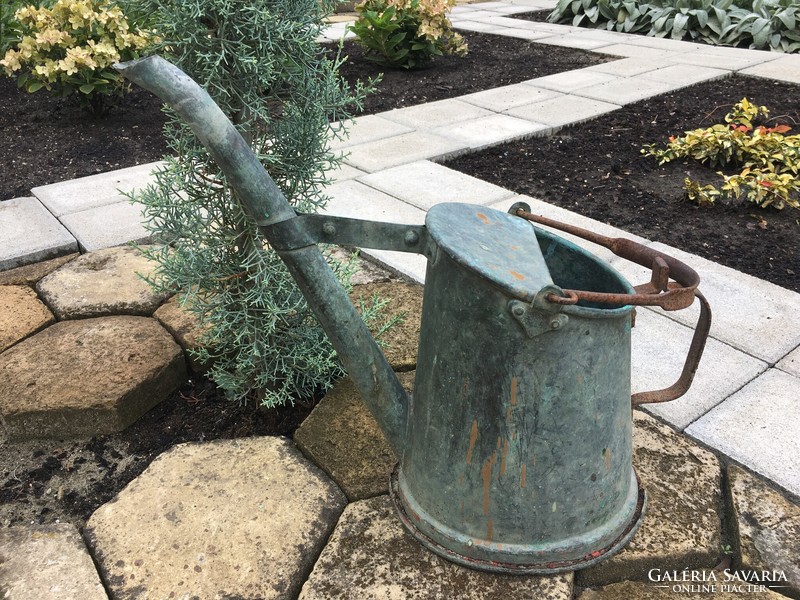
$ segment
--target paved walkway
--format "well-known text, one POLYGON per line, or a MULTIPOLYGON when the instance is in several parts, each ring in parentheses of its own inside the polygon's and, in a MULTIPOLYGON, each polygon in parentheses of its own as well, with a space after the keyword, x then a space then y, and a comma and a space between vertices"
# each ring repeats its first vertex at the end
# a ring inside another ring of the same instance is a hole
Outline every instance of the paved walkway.
MULTIPOLYGON (((457 201, 479 203, 503 210, 520 199, 530 203, 533 211, 609 235, 628 236, 625 232, 459 173, 437 164, 437 160, 518 138, 549 133, 560 127, 613 111, 640 100, 689 85, 739 73, 800 84, 800 56, 724 48, 512 19, 513 13, 553 7, 551 0, 513 0, 457 6, 452 15, 457 28, 528 39, 539 43, 585 49, 620 56, 620 60, 456 98, 359 118, 346 141, 336 145, 348 154, 330 189, 329 214, 397 222, 423 223, 427 209, 437 202, 457 201)), ((714 309, 714 323, 706 354, 691 391, 679 401, 644 409, 729 460, 743 465, 792 495, 800 496, 800 404, 796 390, 800 387, 800 294, 672 248, 639 239, 689 263, 702 275, 701 287, 714 309)), ((137 210, 117 191, 145 185, 153 165, 142 166, 37 188, 29 196, 0 204, 0 271, 78 250, 84 252, 146 238, 137 210)), ((667 385, 677 378, 698 311, 671 313, 640 310, 634 332, 634 392, 667 385)), ((425 263, 421 256, 368 250, 365 254, 415 281, 423 282, 425 263)), ((593 248, 637 284, 646 277, 644 270, 593 248)), ((342 36, 345 24, 337 23, 327 30, 331 40, 342 36)))

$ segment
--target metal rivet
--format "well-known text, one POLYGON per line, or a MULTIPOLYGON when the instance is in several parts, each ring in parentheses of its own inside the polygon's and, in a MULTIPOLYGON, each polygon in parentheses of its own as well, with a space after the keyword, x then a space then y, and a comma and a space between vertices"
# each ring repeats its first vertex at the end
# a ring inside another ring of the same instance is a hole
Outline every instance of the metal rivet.
POLYGON ((524 316, 525 312, 525 311, 524 307, 518 304, 512 308, 512 310, 513 314, 518 317, 524 316))
POLYGON ((555 330, 560 328, 561 324, 559 320, 557 319, 553 319, 550 323, 550 325, 551 329, 555 330))
POLYGON ((407 245, 413 245, 417 244, 419 240, 419 236, 416 231, 407 231, 404 238, 407 245))
POLYGON ((467 545, 468 547, 472 547, 473 546, 473 542, 471 539, 467 541, 467 545))
POLYGON ((334 225, 329 222, 325 222, 322 228, 323 233, 328 236, 332 236, 336 233, 336 229, 334 225))

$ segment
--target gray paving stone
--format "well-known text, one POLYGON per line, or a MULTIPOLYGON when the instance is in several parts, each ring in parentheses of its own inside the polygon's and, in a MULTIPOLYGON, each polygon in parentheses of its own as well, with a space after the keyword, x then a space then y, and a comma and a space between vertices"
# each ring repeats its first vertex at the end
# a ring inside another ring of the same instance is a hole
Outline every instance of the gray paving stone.
MULTIPOLYGON (((480 20, 466 20, 473 17, 473 14, 468 14, 466 19, 452 19, 453 27, 459 30, 473 31, 484 33, 494 33, 499 34, 504 31, 504 27, 485 23, 480 20)), ((480 15, 475 15, 475 19, 480 19, 480 15)))
POLYGON ((718 69, 696 65, 686 64, 676 64, 642 74, 639 77, 667 83, 679 82, 688 86, 698 83, 722 78, 729 75, 731 71, 724 69, 718 69))
POLYGON ((450 99, 397 109, 382 113, 382 117, 414 129, 424 130, 491 115, 492 111, 486 110, 462 100, 467 98, 463 97, 459 99, 450 99))
POLYGON ((44 438, 61 439, 99 435, 122 430, 164 399, 186 381, 186 372, 181 349, 167 332, 153 319, 144 317, 117 316, 59 322, 20 342, 0 355, 0 419, 11 441, 44 438))
POLYGON ((793 597, 800 597, 800 507, 770 487, 765 482, 733 464, 728 469, 728 492, 733 514, 737 548, 740 558, 741 568, 760 572, 778 573, 772 582, 778 591, 793 597))
POLYGON ((468 598, 478 600, 511 599, 568 600, 572 598, 572 573, 546 577, 490 574, 455 565, 426 550, 403 529, 387 495, 352 503, 347 506, 330 540, 301 591, 300 600, 324 600, 443 599, 468 598))
POLYGON ((672 429, 635 409, 633 413, 634 425, 633 438, 634 454, 633 463, 648 494, 648 506, 641 526, 628 545, 618 554, 593 567, 576 572, 576 583, 581 586, 604 585, 629 579, 643 579, 651 568, 680 571, 686 568, 713 568, 720 553, 721 528, 719 511, 721 500, 721 466, 714 455, 672 429))
POLYGON ((354 167, 367 172, 373 172, 401 164, 413 162, 419 160, 454 155, 467 149, 467 144, 427 132, 412 132, 390 138, 378 140, 349 147, 345 162, 354 167))
POLYGON ((366 173, 362 171, 344 163, 341 163, 336 169, 332 170, 327 173, 333 182, 345 181, 354 179, 365 174, 366 173))
POLYGON ((551 32, 543 32, 530 29, 516 28, 505 28, 501 30, 501 34, 506 37, 511 37, 519 39, 524 39, 534 41, 553 36, 551 32))
POLYGON ((543 101, 514 108, 508 111, 509 115, 556 127, 574 124, 594 118, 620 108, 618 105, 580 96, 565 95, 558 98, 543 101))
POLYGON ((446 202, 459 202, 479 204, 488 204, 513 195, 511 191, 429 161, 420 161, 382 171, 359 178, 359 181, 389 194, 412 205, 426 210, 439 203, 446 202))
POLYGON ((164 163, 155 162, 48 185, 33 188, 32 192, 57 218, 67 214, 109 204, 118 203, 127 200, 122 192, 128 193, 142 188, 154 181, 151 172, 164 163))
POLYGON ((137 249, 128 246, 103 249, 85 254, 56 270, 39 281, 36 289, 59 320, 126 314, 131 315, 150 316, 169 295, 155 293, 143 277, 155 274, 157 264, 147 258, 137 249))
POLYGON ((614 61, 588 67, 583 70, 589 72, 597 72, 604 73, 620 77, 629 77, 655 70, 675 63, 671 58, 675 55, 669 54, 657 59, 633 56, 614 61))
POLYGON ((557 4, 556 0, 510 0, 511 4, 522 7, 532 7, 527 10, 540 9, 544 10, 547 9, 552 10, 557 4))
MULTIPOLYGON (((683 261, 697 271, 701 278, 700 289, 710 302, 713 313, 711 335, 716 338, 771 364, 775 363, 800 344, 800 330, 797 326, 797 316, 800 311, 800 294, 702 258, 656 242, 652 247, 683 261)), ((670 317, 694 327, 700 309, 695 306, 690 309, 669 313, 670 317)))
POLYGON ((65 600, 69 599, 94 600, 107 600, 108 597, 92 560, 77 529, 72 524, 41 525, 0 529, 0 589, 4 600, 65 600))
MULTIPOLYGON (((684 396, 672 402, 640 405, 642 409, 661 418, 681 430, 723 401, 768 368, 767 364, 716 340, 708 339, 702 359, 691 388, 684 396)), ((693 330, 655 311, 637 308, 636 324, 632 331, 632 392, 640 392, 664 388, 674 383, 680 375, 691 341, 693 330)))
POLYGON ((800 377, 800 346, 788 354, 776 364, 777 368, 782 370, 795 376, 800 377))
POLYGON ((627 39, 623 42, 606 46, 601 49, 603 53, 615 56, 628 57, 634 57, 648 59, 656 59, 666 57, 675 53, 668 50, 649 47, 628 43, 627 39))
POLYGON ((413 128, 385 119, 381 116, 374 115, 358 117, 355 121, 349 121, 335 125, 337 132, 343 127, 347 132, 343 139, 331 140, 330 145, 332 150, 339 150, 357 145, 397 136, 413 131, 413 128))
POLYGON ((777 57, 772 56, 770 52, 753 52, 731 48, 717 48, 705 47, 695 51, 677 54, 672 59, 676 62, 730 70, 739 70, 773 60, 777 57))
POLYGON ((694 44, 689 42, 667 38, 659 38, 641 35, 634 35, 628 34, 624 36, 626 44, 651 48, 661 50, 667 50, 673 52, 688 52, 697 48, 698 44, 694 44))
POLYGON ((667 83, 634 77, 619 79, 597 85, 579 89, 571 93, 575 95, 582 96, 620 105, 624 105, 632 103, 665 93, 675 88, 675 85, 667 83))
POLYGON ((508 141, 529 137, 536 134, 543 135, 549 131, 549 127, 546 125, 506 115, 497 114, 491 116, 458 123, 448 126, 434 129, 433 133, 455 140, 458 144, 466 146, 473 150, 477 150, 508 141))
POLYGON ((548 37, 537 40, 538 43, 562 47, 586 50, 596 50, 600 52, 604 52, 604 47, 614 44, 617 41, 598 39, 594 37, 584 36, 578 33, 570 33, 548 37))
POLYGON ((36 198, 27 197, 8 200, 0 203, 0 271, 3 271, 75 252, 79 249, 76 240, 36 198))
POLYGON ((112 500, 98 509, 88 521, 85 535, 114 598, 237 598, 243 600, 295 598, 347 502, 339 489, 317 468, 305 460, 289 440, 277 436, 198 443, 181 444, 164 453, 112 500))
POLYGON ((79 212, 66 214, 60 220, 77 240, 82 252, 87 252, 127 243, 132 241, 142 243, 150 241, 152 235, 143 227, 142 206, 125 201, 105 205, 79 212))
POLYGON ((771 61, 755 65, 741 70, 740 73, 744 75, 774 79, 794 83, 800 83, 800 56, 795 55, 784 56, 771 61))
POLYGON ((556 98, 560 98, 564 96, 556 91, 536 87, 529 82, 528 84, 517 84, 504 86, 466 95, 461 97, 463 101, 497 112, 502 112, 514 107, 556 98))
POLYGON ((574 90, 607 82, 616 79, 614 75, 597 71, 593 71, 584 68, 554 74, 524 82, 540 88, 550 89, 564 93, 568 93, 574 90))
POLYGON ((776 369, 770 369, 733 395, 686 429, 686 433, 737 461, 796 495, 800 495, 800 404, 797 400, 800 387, 800 378, 776 369))

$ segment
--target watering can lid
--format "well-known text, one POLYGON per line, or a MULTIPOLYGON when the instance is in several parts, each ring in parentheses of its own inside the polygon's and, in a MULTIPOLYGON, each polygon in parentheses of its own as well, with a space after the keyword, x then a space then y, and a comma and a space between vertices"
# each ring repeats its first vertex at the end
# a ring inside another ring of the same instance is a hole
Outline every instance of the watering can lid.
POLYGON ((518 217, 479 205, 456 203, 442 203, 434 206, 428 211, 425 224, 431 237, 441 249, 456 262, 486 278, 512 296, 530 302, 543 288, 554 285, 549 270, 545 262, 531 223, 518 217))

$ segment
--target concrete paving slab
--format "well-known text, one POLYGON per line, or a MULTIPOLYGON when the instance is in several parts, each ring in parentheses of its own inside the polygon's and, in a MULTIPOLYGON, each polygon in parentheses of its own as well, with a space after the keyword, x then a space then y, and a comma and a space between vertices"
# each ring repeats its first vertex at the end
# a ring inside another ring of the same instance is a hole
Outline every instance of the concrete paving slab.
POLYGON ((633 57, 649 59, 656 59, 664 57, 674 53, 668 50, 655 48, 651 48, 644 46, 631 44, 626 42, 609 45, 602 48, 602 53, 624 57, 633 57))
POLYGON ((566 95, 561 97, 517 107, 506 112, 510 115, 555 127, 571 125, 579 123, 621 108, 619 105, 580 96, 566 95))
POLYGON ((722 78, 730 75, 731 71, 723 69, 718 69, 696 65, 684 64, 676 64, 642 74, 636 77, 644 78, 667 83, 679 82, 686 85, 693 85, 698 83, 722 78))
POLYGON ((618 105, 624 105, 632 103, 665 93, 676 88, 676 83, 667 83, 639 78, 634 76, 626 79, 618 79, 597 85, 579 89, 571 92, 575 95, 591 98, 618 105))
POLYGON ((800 83, 800 56, 795 55, 793 56, 786 56, 767 62, 751 66, 741 70, 740 74, 778 80, 793 83, 800 83))
POLYGON ((668 38, 659 38, 642 35, 623 34, 626 44, 651 48, 661 50, 668 50, 672 52, 688 52, 696 49, 698 45, 687 41, 675 40, 668 38))
POLYGON ((505 37, 511 37, 519 39, 524 39, 532 41, 537 41, 541 39, 551 37, 553 34, 549 32, 536 31, 531 29, 519 28, 503 28, 500 33, 505 37))
MULTIPOLYGON (((452 19, 453 27, 458 30, 472 31, 484 33, 491 33, 500 34, 504 31, 504 27, 490 24, 478 20, 456 19, 452 19)), ((472 18, 471 14, 466 17, 468 18, 472 18)))
POLYGON ((98 509, 89 519, 84 533, 114 598, 183 598, 262 600, 296 598, 302 584, 328 538, 346 502, 344 495, 319 469, 305 459, 288 439, 275 436, 177 445, 160 456, 112 500, 98 509))
POLYGON ((478 204, 488 204, 513 195, 511 191, 429 161, 418 161, 361 177, 359 181, 393 196, 421 209, 427 210, 436 204, 444 202, 460 202, 478 204))
POLYGON ((509 3, 521 7, 529 7, 529 10, 552 10, 557 5, 557 0, 510 0, 509 3))
POLYGON ((800 404, 797 391, 800 387, 800 378, 776 369, 770 369, 686 429, 686 433, 737 461, 796 495, 800 495, 800 404))
POLYGON ((347 31, 346 26, 350 23, 346 22, 339 22, 331 25, 323 30, 320 41, 329 41, 337 42, 342 39, 350 39, 355 37, 355 34, 351 31, 347 31))
POLYGON ((633 56, 614 61, 591 66, 583 69, 588 72, 597 72, 604 73, 620 77, 629 77, 674 64, 673 55, 671 54, 657 59, 633 56))
MULTIPOLYGON (((641 409, 662 419, 681 431, 767 369, 769 365, 714 339, 709 339, 705 351, 691 388, 684 396, 671 402, 640 405, 641 409)), ((679 378, 692 338, 693 330, 663 315, 651 310, 637 309, 636 323, 632 331, 632 389, 633 393, 666 388, 679 378)))
POLYGON ((399 123, 411 129, 424 130, 491 115, 492 112, 464 101, 465 97, 458 99, 450 99, 392 110, 381 114, 382 118, 399 123))
MULTIPOLYGON (((797 326, 797 316, 800 312, 800 294, 702 258, 660 243, 653 243, 652 247, 683 261, 697 271, 701 278, 700 288, 711 305, 713 315, 711 331, 712 336, 773 365, 800 344, 800 330, 797 326)), ((693 327, 699 314, 699 308, 695 306, 690 309, 668 313, 670 317, 693 327)))
POLYGON ((142 206, 126 201, 101 206, 79 212, 66 214, 60 219, 63 224, 77 240, 82 252, 87 252, 127 243, 132 241, 142 243, 150 241, 152 234, 143 227, 142 206))
POLYGON ((554 74, 524 82, 540 88, 550 89, 565 93, 590 86, 598 85, 612 80, 616 78, 614 75, 597 71, 591 71, 584 68, 554 74))
POLYGON ((466 143, 427 132, 410 132, 402 135, 349 147, 349 154, 344 158, 347 164, 367 172, 373 172, 406 163, 414 162, 418 160, 454 155, 465 150, 469 147, 466 143))
POLYGON ((74 237, 35 197, 23 197, 0 202, 0 271, 3 271, 42 261, 78 251, 78 245, 74 237))
POLYGON ((146 164, 34 188, 32 192, 56 217, 100 206, 126 201, 126 194, 142 188, 154 182, 153 171, 165 163, 155 162, 146 164))
POLYGON ((617 41, 597 39, 596 38, 583 36, 579 33, 567 33, 569 34, 559 35, 540 39, 536 41, 542 44, 586 50, 597 50, 602 52, 604 47, 617 43, 617 41))
POLYGON ((329 145, 332 150, 340 150, 348 147, 397 136, 413 131, 413 127, 409 127, 383 118, 377 115, 366 115, 353 120, 333 124, 334 129, 338 131, 342 128, 348 130, 344 138, 331 140, 329 145))
POLYGON ((677 54, 672 59, 676 62, 722 69, 740 70, 776 59, 768 52, 761 52, 753 53, 746 50, 740 52, 733 48, 705 48, 695 51, 677 54))
POLYGON ((365 172, 355 168, 342 162, 337 168, 328 172, 328 175, 331 179, 333 183, 343 181, 351 180, 366 174, 365 172))
POLYGON ((94 600, 107 600, 108 597, 92 560, 77 529, 72 524, 59 524, 18 527, 0 529, 0 588, 4 600, 64 600, 69 599, 94 600))
POLYGON ((451 599, 468 597, 475 600, 512 599, 570 600, 572 596, 572 573, 546 577, 492 574, 462 567, 444 560, 427 550, 407 533, 399 521, 387 495, 349 504, 300 594, 300 600, 369 600, 398 599, 419 600, 435 598, 451 599))
POLYGON ((546 125, 506 115, 497 114, 494 115, 434 129, 433 133, 453 140, 468 147, 472 150, 478 150, 509 141, 532 136, 536 134, 544 135, 551 129, 546 125))
POLYGON ((776 367, 795 376, 800 377, 800 346, 793 351, 786 355, 781 361, 777 363, 776 367))
POLYGON ((533 85, 520 83, 487 90, 462 96, 461 99, 472 104, 497 112, 502 112, 514 107, 541 101, 563 97, 561 93, 548 89, 538 88, 533 85))

